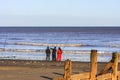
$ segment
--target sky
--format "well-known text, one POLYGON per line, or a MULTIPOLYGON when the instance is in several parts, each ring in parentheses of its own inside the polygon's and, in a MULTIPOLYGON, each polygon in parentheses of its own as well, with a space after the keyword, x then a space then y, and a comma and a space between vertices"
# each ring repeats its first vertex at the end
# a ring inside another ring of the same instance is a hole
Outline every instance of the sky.
POLYGON ((0 26, 120 26, 120 0, 0 0, 0 26))

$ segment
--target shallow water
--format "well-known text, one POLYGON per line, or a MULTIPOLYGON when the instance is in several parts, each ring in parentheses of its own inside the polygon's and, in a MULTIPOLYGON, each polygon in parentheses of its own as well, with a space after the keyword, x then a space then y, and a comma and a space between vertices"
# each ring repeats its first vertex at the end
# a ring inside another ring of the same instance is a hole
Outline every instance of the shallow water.
MULTIPOLYGON (((16 52, 2 52, 1 54, 0 52, 0 57, 1 55, 0 59, 12 59, 27 60, 45 60, 46 59, 45 55, 46 57, 45 53, 30 53, 16 52)), ((78 61, 89 62, 90 60, 90 54, 62 54, 62 61, 66 61, 64 60, 69 59, 73 61, 78 61)), ((111 56, 101 55, 99 55, 98 58, 98 62, 107 62, 111 60, 111 56)))

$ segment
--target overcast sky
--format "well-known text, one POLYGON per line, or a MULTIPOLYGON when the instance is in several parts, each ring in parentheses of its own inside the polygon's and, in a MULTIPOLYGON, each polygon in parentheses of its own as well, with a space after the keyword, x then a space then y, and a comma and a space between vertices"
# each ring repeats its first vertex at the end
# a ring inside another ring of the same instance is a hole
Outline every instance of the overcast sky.
POLYGON ((0 26, 120 26, 120 0, 0 0, 0 26))

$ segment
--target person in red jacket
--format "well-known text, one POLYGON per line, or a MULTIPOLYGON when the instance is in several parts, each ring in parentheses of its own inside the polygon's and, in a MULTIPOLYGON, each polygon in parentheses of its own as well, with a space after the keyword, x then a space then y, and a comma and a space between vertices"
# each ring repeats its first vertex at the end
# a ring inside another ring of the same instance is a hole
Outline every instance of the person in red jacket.
POLYGON ((59 47, 57 51, 57 57, 56 61, 61 61, 62 59, 62 49, 59 47))

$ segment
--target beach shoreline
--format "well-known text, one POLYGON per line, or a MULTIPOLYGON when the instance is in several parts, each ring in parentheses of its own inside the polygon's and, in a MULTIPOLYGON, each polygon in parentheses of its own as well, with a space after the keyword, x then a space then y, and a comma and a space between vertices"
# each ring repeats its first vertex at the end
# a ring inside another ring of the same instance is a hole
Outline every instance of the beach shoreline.
MULTIPOLYGON (((51 80, 57 77, 62 77, 64 73, 64 61, 58 62, 51 61, 39 60, 12 60, 0 59, 0 80, 51 80)), ((72 61, 72 74, 82 73, 85 72, 89 72, 90 70, 90 62, 84 62, 72 61)), ((98 62, 98 74, 101 71, 104 66, 105 66, 106 62, 98 62)), ((120 62, 119 64, 119 72, 120 70, 120 62)))

